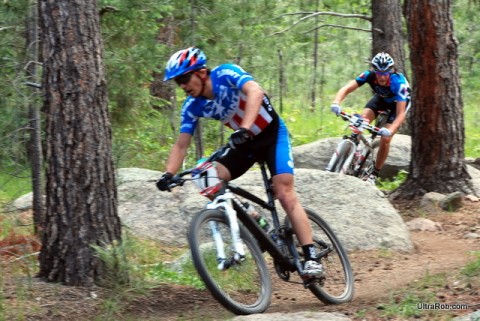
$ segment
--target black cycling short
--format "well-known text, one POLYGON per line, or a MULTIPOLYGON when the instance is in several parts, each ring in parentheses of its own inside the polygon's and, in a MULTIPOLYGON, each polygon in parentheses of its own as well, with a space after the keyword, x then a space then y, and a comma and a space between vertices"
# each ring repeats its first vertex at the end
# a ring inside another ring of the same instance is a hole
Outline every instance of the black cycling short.
POLYGON ((268 168, 272 176, 286 173, 293 174, 293 155, 288 133, 285 124, 276 116, 273 121, 259 134, 250 141, 230 150, 225 156, 217 160, 229 170, 232 180, 241 176, 258 161, 265 161, 268 168))
MULTIPOLYGON (((387 103, 382 97, 378 95, 374 95, 367 103, 365 107, 371 109, 375 114, 375 118, 378 117, 379 111, 390 111, 387 121, 387 123, 393 123, 393 122, 396 118, 396 102, 387 103)), ((407 102, 407 106, 409 104, 408 100, 407 102)))

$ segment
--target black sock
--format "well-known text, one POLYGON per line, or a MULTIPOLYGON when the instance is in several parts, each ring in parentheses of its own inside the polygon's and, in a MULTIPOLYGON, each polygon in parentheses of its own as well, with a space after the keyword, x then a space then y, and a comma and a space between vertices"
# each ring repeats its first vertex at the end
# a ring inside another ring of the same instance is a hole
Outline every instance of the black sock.
POLYGON ((307 245, 303 245, 302 248, 305 257, 305 261, 312 260, 316 260, 317 258, 317 254, 315 248, 313 244, 309 244, 307 245))

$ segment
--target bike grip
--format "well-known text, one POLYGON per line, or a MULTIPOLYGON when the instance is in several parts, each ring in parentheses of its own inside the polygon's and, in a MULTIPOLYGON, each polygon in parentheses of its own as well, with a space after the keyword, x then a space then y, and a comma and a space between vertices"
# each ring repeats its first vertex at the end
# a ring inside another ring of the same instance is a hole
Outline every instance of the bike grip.
POLYGON ((176 175, 173 177, 172 178, 170 184, 168 186, 168 191, 171 192, 171 188, 177 187, 178 186, 182 186, 184 181, 180 176, 176 175))

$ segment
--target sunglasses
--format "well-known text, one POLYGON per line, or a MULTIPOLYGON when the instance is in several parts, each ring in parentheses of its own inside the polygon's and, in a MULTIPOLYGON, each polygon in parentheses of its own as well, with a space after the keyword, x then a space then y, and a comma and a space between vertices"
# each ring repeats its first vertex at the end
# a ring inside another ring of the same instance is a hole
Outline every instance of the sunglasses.
POLYGON ((174 78, 174 82, 175 81, 177 85, 184 85, 188 83, 191 79, 191 78, 194 73, 195 72, 191 72, 184 74, 174 78))
POLYGON ((391 71, 375 71, 375 74, 381 76, 386 76, 391 74, 391 71))

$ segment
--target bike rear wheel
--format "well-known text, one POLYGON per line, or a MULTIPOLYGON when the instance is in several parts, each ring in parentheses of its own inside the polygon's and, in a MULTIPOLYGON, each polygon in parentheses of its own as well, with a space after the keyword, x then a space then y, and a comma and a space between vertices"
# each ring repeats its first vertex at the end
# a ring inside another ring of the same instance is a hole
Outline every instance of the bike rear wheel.
MULTIPOLYGON (((309 290, 318 298, 323 302, 327 304, 339 304, 351 301, 354 293, 354 278, 350 263, 347 254, 338 238, 333 231, 323 219, 312 210, 305 208, 312 230, 314 243, 318 254, 326 254, 320 258, 320 262, 323 266, 325 273, 325 278, 315 282, 311 282, 308 286, 309 290)), ((297 239, 297 250, 300 256, 304 255, 297 239)), ((288 218, 286 218, 286 225, 289 226, 288 218)))
POLYGON ((240 225, 240 235, 245 253, 243 260, 234 257, 238 254, 233 243, 231 230, 224 212, 219 210, 204 210, 194 217, 190 225, 188 239, 194 265, 201 278, 216 300, 233 313, 243 315, 264 312, 270 304, 272 288, 270 274, 263 256, 256 241, 243 225, 240 225), (224 263, 228 268, 219 268, 218 254, 219 236, 221 237, 220 245, 225 254, 228 263, 224 263), (212 224, 219 233, 215 233, 216 241, 213 239, 212 224))

